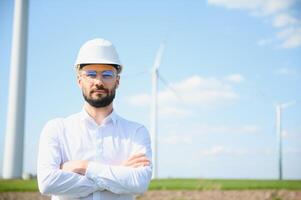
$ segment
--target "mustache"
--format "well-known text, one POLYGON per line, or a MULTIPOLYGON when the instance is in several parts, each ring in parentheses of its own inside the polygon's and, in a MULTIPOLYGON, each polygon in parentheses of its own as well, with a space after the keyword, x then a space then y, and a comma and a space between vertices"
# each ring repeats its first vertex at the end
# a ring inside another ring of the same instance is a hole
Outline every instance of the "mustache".
POLYGON ((97 86, 95 89, 91 90, 91 94, 92 93, 98 90, 101 90, 107 93, 109 93, 109 90, 105 88, 102 86, 97 86))

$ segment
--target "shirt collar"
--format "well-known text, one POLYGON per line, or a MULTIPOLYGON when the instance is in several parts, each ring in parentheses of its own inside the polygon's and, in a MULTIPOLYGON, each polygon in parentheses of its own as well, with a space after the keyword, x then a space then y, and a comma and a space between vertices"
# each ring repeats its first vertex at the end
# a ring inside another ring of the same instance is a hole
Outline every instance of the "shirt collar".
MULTIPOLYGON (((117 119, 117 115, 114 110, 106 117, 105 117, 102 123, 103 124, 108 124, 109 122, 113 122, 113 125, 116 125, 117 119)), ((83 107, 80 113, 80 116, 82 121, 86 121, 91 122, 96 124, 95 120, 91 117, 85 109, 84 107, 83 107)))

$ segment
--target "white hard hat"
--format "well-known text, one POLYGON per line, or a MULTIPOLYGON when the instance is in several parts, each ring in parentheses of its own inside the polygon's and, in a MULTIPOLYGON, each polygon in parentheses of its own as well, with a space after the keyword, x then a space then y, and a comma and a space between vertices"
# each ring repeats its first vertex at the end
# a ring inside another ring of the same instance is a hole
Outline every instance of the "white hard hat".
POLYGON ((90 40, 83 44, 79 51, 75 64, 75 66, 77 66, 83 64, 110 64, 114 65, 117 69, 118 73, 120 73, 122 69, 122 65, 119 59, 119 57, 115 48, 111 42, 107 40, 101 38, 97 38, 97 39, 90 40))

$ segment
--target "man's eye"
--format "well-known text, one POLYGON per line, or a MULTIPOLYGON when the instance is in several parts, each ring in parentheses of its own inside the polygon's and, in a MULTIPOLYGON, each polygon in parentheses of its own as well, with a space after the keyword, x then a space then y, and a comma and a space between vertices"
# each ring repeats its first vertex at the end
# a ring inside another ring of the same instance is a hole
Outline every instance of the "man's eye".
POLYGON ((109 74, 103 74, 102 77, 105 78, 112 78, 113 76, 109 74))
POLYGON ((106 71, 102 72, 102 77, 106 79, 113 78, 114 77, 114 73, 111 71, 106 71))
POLYGON ((88 77, 95 78, 97 75, 98 74, 94 71, 87 71, 86 74, 88 77))

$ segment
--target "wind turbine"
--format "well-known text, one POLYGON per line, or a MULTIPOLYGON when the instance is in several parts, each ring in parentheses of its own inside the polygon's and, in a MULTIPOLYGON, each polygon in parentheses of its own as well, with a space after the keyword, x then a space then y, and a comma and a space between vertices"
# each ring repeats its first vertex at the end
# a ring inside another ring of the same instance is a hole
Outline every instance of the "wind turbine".
POLYGON ((162 81, 163 84, 170 90, 174 93, 177 98, 181 99, 181 98, 177 93, 175 89, 170 86, 166 80, 160 75, 159 71, 159 67, 161 63, 163 53, 165 48, 165 44, 163 43, 162 42, 157 52, 155 60, 153 67, 151 71, 152 81, 152 96, 151 117, 151 133, 152 141, 153 159, 153 169, 154 173, 152 178, 154 179, 158 178, 158 134, 157 136, 158 130, 158 80, 162 81))
POLYGON ((23 157, 24 135, 25 108, 26 86, 26 73, 27 51, 27 41, 28 19, 28 7, 29 3, 28 0, 15 0, 12 42, 11 60, 10 73, 9 88, 8 103, 7 122, 4 151, 3 172, 3 178, 7 179, 18 178, 22 177, 23 165, 23 157))
POLYGON ((157 139, 158 123, 158 94, 157 96, 158 90, 159 68, 161 61, 163 53, 165 47, 164 43, 162 43, 159 48, 157 52, 157 53, 153 67, 151 71, 152 81, 152 97, 151 116, 151 132, 152 140, 153 160, 153 177, 155 180, 158 176, 158 167, 157 163, 158 159, 157 157, 158 155, 157 151, 158 143, 157 139))
POLYGON ((282 110, 291 106, 297 103, 296 101, 291 101, 289 102, 288 102, 280 104, 276 104, 276 128, 278 144, 278 164, 279 176, 279 180, 282 180, 283 176, 282 171, 282 131, 281 120, 281 116, 282 110))

